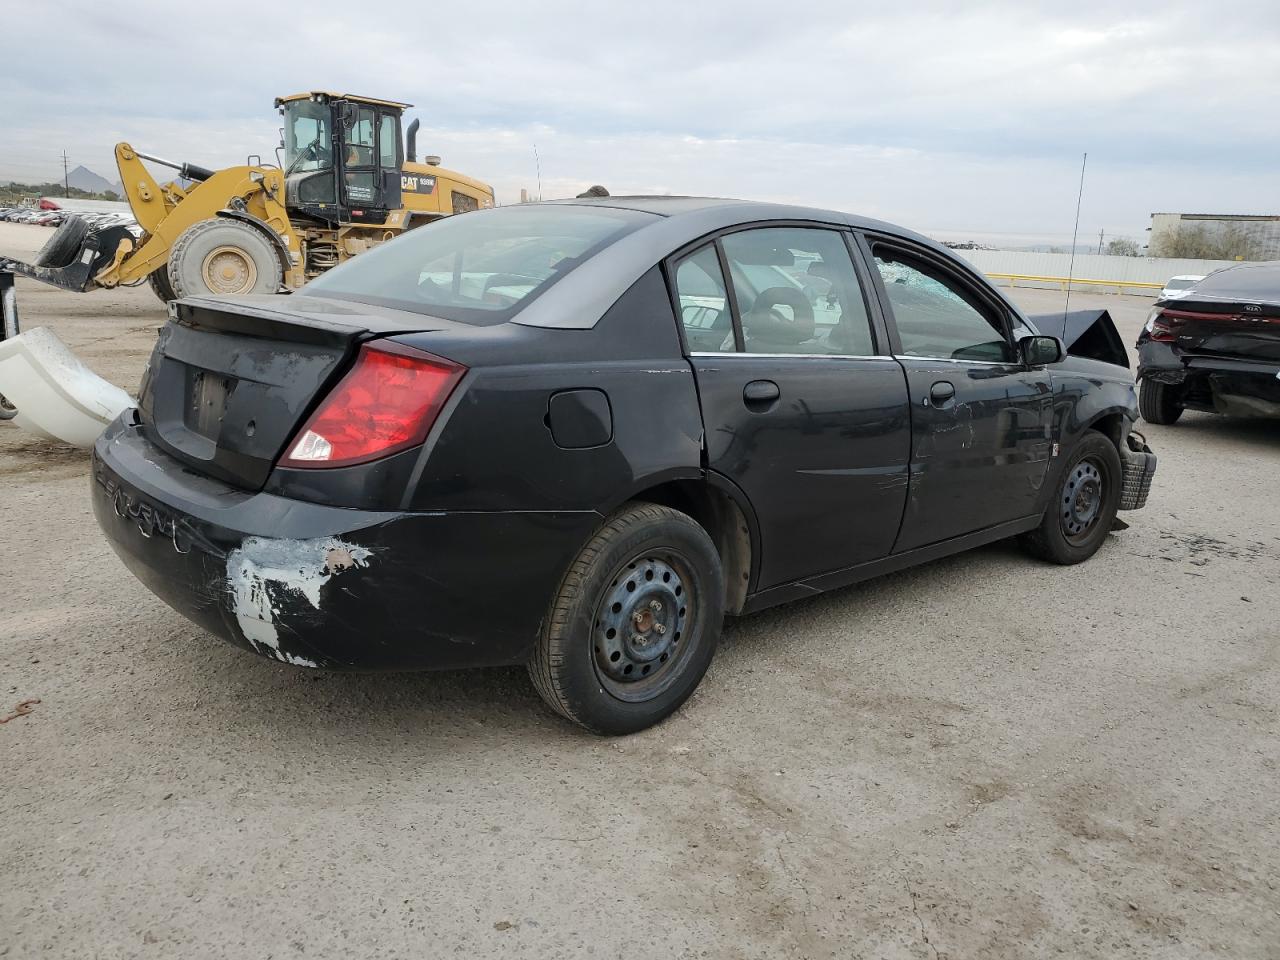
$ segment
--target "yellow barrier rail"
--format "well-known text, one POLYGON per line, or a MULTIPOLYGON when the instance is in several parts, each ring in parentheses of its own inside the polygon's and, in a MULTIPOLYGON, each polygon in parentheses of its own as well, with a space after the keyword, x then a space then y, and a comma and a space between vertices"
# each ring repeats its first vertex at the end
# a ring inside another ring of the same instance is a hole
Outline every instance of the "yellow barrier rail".
POLYGON ((1136 288, 1140 290, 1159 290, 1163 288, 1163 283, 1137 281, 1115 280, 1106 280, 1026 275, 999 273, 987 273, 986 276, 992 279, 1007 280, 1010 286, 1016 287, 1018 282, 1053 283, 1065 292, 1068 282, 1072 285, 1115 287, 1117 295, 1123 294, 1126 288, 1136 288))

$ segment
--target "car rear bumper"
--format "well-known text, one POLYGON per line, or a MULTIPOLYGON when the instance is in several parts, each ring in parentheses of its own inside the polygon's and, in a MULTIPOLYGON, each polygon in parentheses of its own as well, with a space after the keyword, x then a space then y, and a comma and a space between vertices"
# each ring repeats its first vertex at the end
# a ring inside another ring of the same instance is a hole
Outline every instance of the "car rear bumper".
POLYGON ((1187 407, 1236 416, 1257 417, 1280 417, 1280 361, 1265 358, 1255 359, 1183 354, 1166 342, 1147 341, 1139 344, 1138 378, 1180 386, 1181 402, 1187 407))
POLYGON ((133 574, 171 607, 210 632, 248 650, 293 664, 340 669, 437 669, 522 663, 527 659, 563 571, 600 519, 595 512, 386 512, 343 509, 261 493, 249 493, 192 472, 143 438, 129 411, 105 430, 94 447, 91 482, 94 512, 112 547, 133 574))

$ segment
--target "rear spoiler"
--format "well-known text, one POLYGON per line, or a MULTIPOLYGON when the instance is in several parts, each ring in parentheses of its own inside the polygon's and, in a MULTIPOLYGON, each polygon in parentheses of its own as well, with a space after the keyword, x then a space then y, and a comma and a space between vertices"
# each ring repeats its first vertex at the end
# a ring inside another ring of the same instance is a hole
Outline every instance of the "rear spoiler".
POLYGON ((1062 313, 1029 315, 1029 319, 1043 333, 1060 336, 1069 354, 1129 368, 1130 364, 1127 351, 1109 312, 1105 310, 1081 310, 1062 313))

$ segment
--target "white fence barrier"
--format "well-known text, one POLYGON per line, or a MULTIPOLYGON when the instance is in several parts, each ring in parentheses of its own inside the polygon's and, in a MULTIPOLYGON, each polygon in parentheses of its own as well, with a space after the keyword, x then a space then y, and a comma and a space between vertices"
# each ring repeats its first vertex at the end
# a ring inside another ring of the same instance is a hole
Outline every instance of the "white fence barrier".
MULTIPOLYGON (((1150 296, 1170 278, 1176 275, 1205 275, 1220 268, 1233 265, 1232 261, 1105 256, 1094 254, 1076 254, 1072 274, 1081 288, 1150 296)), ((1071 256, 1065 253, 1013 251, 955 250, 957 254, 998 282, 1021 286, 1062 288, 1071 268, 1071 256)))

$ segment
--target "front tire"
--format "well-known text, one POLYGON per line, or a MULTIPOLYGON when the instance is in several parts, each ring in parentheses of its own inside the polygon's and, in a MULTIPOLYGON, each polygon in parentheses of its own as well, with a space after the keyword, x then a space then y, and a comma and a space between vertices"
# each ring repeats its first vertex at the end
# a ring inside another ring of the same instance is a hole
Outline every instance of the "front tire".
POLYGON ((1122 486, 1123 471, 1118 451, 1110 439, 1094 431, 1089 431, 1071 453, 1057 482, 1057 488, 1038 528, 1023 536, 1022 543, 1029 553, 1047 561, 1064 565, 1080 563, 1095 554, 1110 531, 1118 508, 1122 486))
POLYGON ((1149 423, 1160 425, 1171 425, 1179 419, 1183 411, 1180 399, 1180 391, 1177 385, 1164 383, 1144 378, 1139 387, 1139 410, 1143 419, 1149 423))
POLYGON ((573 561, 562 582, 528 668, 535 687, 546 702, 562 716, 597 734, 627 735, 656 724, 674 712, 694 691, 712 660, 723 622, 724 579, 718 553, 706 531, 689 516, 664 506, 632 502, 610 516, 573 561))
POLYGON ((167 265, 169 283, 176 298, 198 295, 272 294, 279 291, 284 276, 280 259, 270 241, 254 227, 240 221, 226 218, 215 218, 194 223, 174 243, 167 265))

